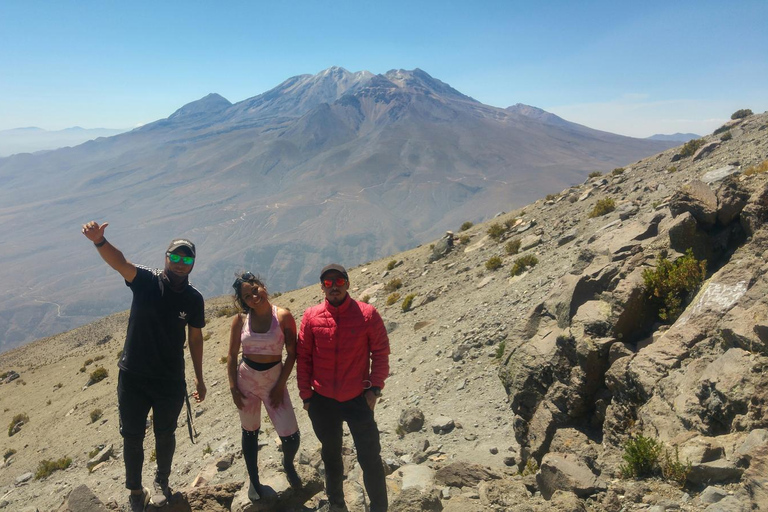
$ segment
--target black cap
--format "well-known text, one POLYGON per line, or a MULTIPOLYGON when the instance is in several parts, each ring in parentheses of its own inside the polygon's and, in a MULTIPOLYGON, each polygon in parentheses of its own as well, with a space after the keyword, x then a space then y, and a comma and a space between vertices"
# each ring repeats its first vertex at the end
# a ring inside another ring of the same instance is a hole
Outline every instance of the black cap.
POLYGON ((324 267, 321 272, 320 276, 320 280, 322 280, 325 274, 330 271, 337 271, 343 275, 347 279, 349 279, 346 269, 342 266, 338 264, 333 263, 324 267))
POLYGON ((174 239, 170 244, 166 252, 173 252, 178 249, 183 247, 189 250, 192 257, 196 257, 196 251, 194 243, 186 239, 174 239))

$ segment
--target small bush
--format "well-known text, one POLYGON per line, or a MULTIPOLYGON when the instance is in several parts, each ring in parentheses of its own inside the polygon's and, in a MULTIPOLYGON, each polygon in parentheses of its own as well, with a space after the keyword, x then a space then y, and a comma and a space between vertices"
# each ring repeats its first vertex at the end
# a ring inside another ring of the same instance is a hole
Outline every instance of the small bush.
POLYGON ((55 385, 54 384, 54 389, 59 389, 63 387, 63 384, 60 382, 55 385))
POLYGON ((99 361, 104 359, 106 357, 103 354, 101 355, 99 355, 93 358, 94 361, 99 361))
POLYGON ((4 380, 6 378, 10 375, 10 373, 9 371, 5 371, 5 372, 0 373, 0 380, 4 380))
POLYGON ((209 443, 208 443, 203 450, 203 455, 210 454, 212 453, 212 449, 209 443))
POLYGON ((532 457, 527 460, 524 469, 518 473, 522 476, 526 476, 535 475, 539 471, 539 467, 537 463, 533 457, 532 457))
POLYGON ((97 367, 90 375, 90 379, 92 383, 96 383, 101 381, 108 377, 108 371, 103 367, 97 367))
POLYGON ((688 249, 685 255, 672 262, 663 255, 658 255, 656 269, 647 269, 643 271, 643 279, 648 299, 657 310, 657 314, 660 319, 672 323, 682 312, 684 301, 699 288, 706 274, 706 260, 698 261, 693 255, 692 250, 688 249))
POLYGON ((4 460, 6 460, 16 453, 16 450, 12 448, 6 451, 3 456, 4 460))
POLYGON ((487 233, 489 237, 496 241, 500 240, 502 236, 506 233, 507 229, 502 225, 498 223, 494 223, 487 229, 487 233))
POLYGON ((513 239, 508 242, 505 246, 506 253, 511 255, 518 254, 520 249, 521 243, 521 239, 513 239))
POLYGON ((612 176, 618 176, 624 173, 625 171, 625 169, 620 167, 612 170, 611 173, 612 176))
POLYGON ((740 109, 735 112, 731 115, 731 119, 733 120, 746 118, 747 117, 753 115, 753 113, 751 109, 740 109))
POLYGON ((14 416, 11 421, 9 425, 8 432, 8 436, 10 437, 16 433, 12 430, 18 423, 23 422, 25 424, 29 422, 29 418, 26 413, 22 413, 14 416))
POLYGON ((93 359, 89 358, 84 362, 84 366, 87 366, 93 363, 94 361, 93 359))
POLYGON ((743 174, 747 176, 768 172, 768 159, 759 164, 749 167, 745 170, 743 174))
POLYGON ((149 459, 150 462, 155 462, 156 460, 157 455, 156 454, 156 450, 157 449, 153 448, 150 454, 149 459))
POLYGON ((100 453, 101 449, 104 449, 98 446, 96 447, 88 453, 88 458, 91 459, 100 453))
POLYGON ((626 463, 621 465, 619 469, 620 473, 623 478, 640 478, 652 476, 659 473, 659 458, 662 449, 662 445, 652 438, 649 438, 639 434, 636 438, 629 439, 624 446, 624 453, 623 458, 626 463))
POLYGON ((398 301, 400 297, 400 293, 396 292, 394 292, 389 295, 386 300, 386 305, 388 306, 392 305, 398 301))
POLYGON ((207 341, 211 339, 212 333, 209 331, 205 333, 203 337, 203 341, 207 341))
POLYGON ((674 460, 672 457, 669 450, 665 450, 664 457, 660 462, 662 475, 665 480, 675 482, 681 489, 686 484, 687 478, 692 469, 692 465, 689 460, 685 463, 680 461, 678 447, 675 445, 674 456, 674 460))
POLYGON ((533 255, 525 255, 515 260, 515 261, 509 274, 513 277, 523 273, 526 270, 534 266, 538 263, 538 259, 533 255))
POLYGON ((675 166, 670 166, 667 170, 668 173, 676 173, 678 170, 679 169, 675 166))
POLYGON ((684 144, 681 149, 679 153, 680 157, 688 157, 694 155, 697 150, 705 143, 704 139, 692 139, 684 144))
POLYGON ((724 142, 732 139, 732 135, 730 131, 726 131, 720 136, 720 140, 724 142))
POLYGON ((370 299, 370 295, 367 294, 360 298, 360 302, 367 303, 369 303, 370 299))
POLYGON ((233 305, 225 306, 218 309, 216 313, 216 317, 223 317, 227 316, 227 317, 235 315, 239 312, 238 308, 233 305))
POLYGON ((56 461, 44 460, 40 462, 34 476, 37 481, 48 476, 58 470, 63 470, 69 467, 73 460, 67 456, 56 461))
POLYGON ((399 278, 394 278, 385 284, 384 289, 387 292, 393 292, 399 289, 403 286, 402 280, 399 278))
POLYGON ((401 307, 403 312, 406 312, 410 310, 414 299, 416 295, 414 294, 408 294, 403 300, 402 305, 401 307))
POLYGON ((503 356, 505 349, 505 347, 506 343, 504 339, 498 346, 496 350, 495 355, 496 359, 501 359, 503 356))
POLYGON ((102 417, 103 411, 99 408, 95 409, 90 412, 90 418, 92 424, 102 417))
POLYGON ((593 218, 602 216, 607 214, 615 210, 615 203, 614 199, 610 198, 606 198, 598 200, 593 209, 588 215, 589 218, 593 218))
POLYGON ((228 357, 226 354, 225 356, 221 356, 219 361, 221 365, 222 364, 226 364, 228 361, 228 357))
POLYGON ((79 369, 79 373, 85 373, 87 370, 85 366, 84 366, 79 369))
POLYGON ((602 176, 602 172, 600 171, 593 171, 588 174, 588 178, 594 178, 602 176))
POLYGON ((549 194, 545 196, 545 200, 548 201, 554 201, 558 196, 555 194, 549 194))
POLYGON ((397 266, 397 262, 396 260, 392 260, 388 262, 386 269, 391 271, 392 270, 397 266))
POLYGON ((464 245, 468 244, 470 241, 470 236, 466 234, 464 234, 459 237, 459 239, 460 243, 464 245))
POLYGON ((465 231, 469 229, 474 225, 473 223, 469 221, 465 221, 460 227, 459 231, 465 231))
POLYGON ((715 130, 713 133, 715 135, 725 132, 729 130, 731 126, 728 124, 724 124, 715 130))
POLYGON ((498 256, 494 256, 490 258, 485 262, 485 268, 488 270, 492 271, 496 270, 502 266, 502 261, 500 257, 498 256))

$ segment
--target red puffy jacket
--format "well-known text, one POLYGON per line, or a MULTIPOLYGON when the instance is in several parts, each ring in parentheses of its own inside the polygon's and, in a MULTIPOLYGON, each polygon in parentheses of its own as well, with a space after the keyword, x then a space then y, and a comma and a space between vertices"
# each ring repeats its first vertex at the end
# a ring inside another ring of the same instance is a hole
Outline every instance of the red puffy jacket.
POLYGON ((348 296, 339 307, 332 306, 326 299, 322 304, 308 308, 302 318, 297 347, 297 379, 301 400, 307 400, 314 392, 339 401, 347 401, 363 393, 366 388, 373 386, 382 388, 389 372, 389 342, 386 329, 380 315, 374 307, 365 303, 357 302, 348 296))

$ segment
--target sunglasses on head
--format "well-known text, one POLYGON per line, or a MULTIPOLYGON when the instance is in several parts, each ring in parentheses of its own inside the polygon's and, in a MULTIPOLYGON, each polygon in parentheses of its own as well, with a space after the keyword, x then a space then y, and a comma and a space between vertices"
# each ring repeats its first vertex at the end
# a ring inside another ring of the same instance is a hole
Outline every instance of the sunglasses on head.
POLYGON ((235 280, 232 286, 236 290, 240 288, 241 285, 245 282, 251 282, 256 280, 255 275, 250 272, 245 272, 239 277, 235 280))
POLYGON ((192 265, 196 259, 191 256, 183 256, 178 254, 172 253, 167 253, 167 256, 172 263, 178 263, 182 260, 185 265, 192 265))
POLYGON ((347 282, 346 278, 342 277, 338 277, 334 279, 327 278, 322 280, 322 283, 325 288, 330 288, 333 286, 342 287, 347 282))

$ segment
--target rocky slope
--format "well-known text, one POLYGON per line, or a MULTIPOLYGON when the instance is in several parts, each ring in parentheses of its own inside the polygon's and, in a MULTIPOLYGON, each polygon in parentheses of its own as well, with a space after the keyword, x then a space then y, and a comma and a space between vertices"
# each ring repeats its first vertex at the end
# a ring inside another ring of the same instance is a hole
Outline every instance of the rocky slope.
MULTIPOLYGON (((711 134, 691 156, 680 156, 681 148, 674 148, 459 232, 450 245, 447 238, 354 268, 350 274, 354 297, 366 297, 380 309, 390 331, 392 372, 377 410, 393 510, 479 511, 484 510, 627 510, 763 510, 768 508, 768 428, 765 409, 768 398, 768 304, 766 300, 768 260, 768 173, 751 170, 768 160, 768 115, 762 113, 732 124, 729 138, 711 134), (690 248, 697 259, 707 259, 706 278, 696 293, 684 298, 682 315, 669 325, 658 321, 643 284, 643 271, 657 267, 659 253, 675 262, 690 248), (625 442, 645 438, 657 443, 670 458, 663 478, 621 478, 625 442), (510 271, 521 256, 535 256, 538 264, 511 278, 510 271), (400 299, 387 306, 393 279, 401 280, 400 299), (589 214, 610 198, 616 209, 596 217, 589 214), (520 240, 519 254, 507 254, 507 244, 520 240), (412 307, 404 313, 401 303, 412 293, 412 307), (497 238, 487 234, 495 223, 497 238)), ((10 510, 81 510, 89 489, 107 508, 118 509, 125 503, 115 395, 117 354, 124 338, 125 312, 1 355, 0 370, 18 372, 0 386, 3 425, 22 413, 29 417, 2 445, 7 459, 0 470, 0 507, 10 510), (33 475, 42 460, 56 460, 70 456, 72 465, 37 481, 33 475), (107 379, 85 387, 96 366, 108 369, 107 379), (104 448, 100 461, 89 472, 88 461, 104 448)), ((181 422, 172 482, 178 492, 169 510, 258 510, 243 503, 244 466, 239 455, 239 422, 228 392, 224 364, 228 335, 227 297, 207 301, 205 372, 210 396, 194 409, 197 444, 191 443, 181 422)), ((274 431, 266 420, 260 462, 264 478, 293 510, 318 510, 321 504, 318 445, 304 412, 298 414, 303 435, 300 468, 308 487, 302 494, 286 490, 274 431)), ((322 297, 318 285, 275 296, 274 302, 291 309, 296 317, 322 297)), ((349 437, 349 469, 346 491, 350 510, 363 511, 359 469, 355 464, 349 437)), ((294 380, 288 384, 294 404, 299 403, 294 380)), ((146 464, 145 479, 151 479, 151 464, 146 464)), ((277 509, 270 500, 261 509, 277 509)))

